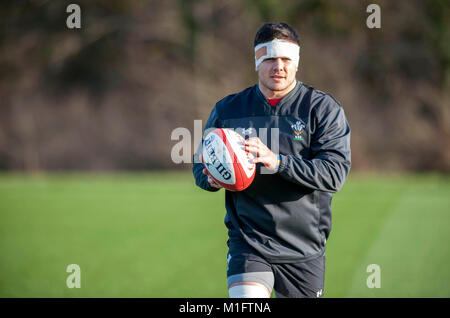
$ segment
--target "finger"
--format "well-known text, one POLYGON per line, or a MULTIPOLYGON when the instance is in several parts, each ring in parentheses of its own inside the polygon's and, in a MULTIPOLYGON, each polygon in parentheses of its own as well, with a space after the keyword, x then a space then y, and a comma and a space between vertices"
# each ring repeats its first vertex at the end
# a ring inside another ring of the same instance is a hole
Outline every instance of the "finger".
POLYGON ((209 173, 205 167, 202 171, 204 173, 202 174, 209 175, 209 173))
POLYGON ((254 163, 261 163, 265 164, 266 161, 264 157, 256 157, 252 159, 251 162, 254 163))
POLYGON ((220 184, 216 183, 214 179, 212 179, 209 175, 208 177, 208 181, 210 184, 212 186, 216 188, 221 188, 222 186, 220 184))
POLYGON ((251 137, 247 139, 246 142, 255 143, 259 143, 260 141, 261 140, 257 137, 251 137))
POLYGON ((259 144, 258 141, 259 140, 252 139, 248 139, 245 141, 245 145, 250 145, 257 146, 259 144))
POLYGON ((259 163, 263 164, 265 167, 270 169, 273 170, 276 168, 274 167, 272 167, 268 158, 264 158, 258 157, 260 158, 255 158, 254 162, 253 162, 254 164, 259 163))
POLYGON ((250 142, 244 146, 249 147, 256 147, 258 148, 260 152, 268 149, 268 147, 263 143, 259 140, 258 141, 254 141, 250 142))
POLYGON ((260 151, 260 147, 251 145, 247 146, 246 145, 245 149, 247 152, 258 153, 260 151))
POLYGON ((251 154, 256 157, 259 157, 264 156, 265 152, 263 148, 262 150, 260 147, 248 147, 246 150, 246 152, 251 154))

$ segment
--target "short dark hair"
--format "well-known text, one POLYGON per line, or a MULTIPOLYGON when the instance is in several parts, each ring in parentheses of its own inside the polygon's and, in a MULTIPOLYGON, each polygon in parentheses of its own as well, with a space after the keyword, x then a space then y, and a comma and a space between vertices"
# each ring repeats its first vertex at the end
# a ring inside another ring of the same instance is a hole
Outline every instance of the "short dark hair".
POLYGON ((254 47, 261 43, 265 43, 274 39, 281 39, 293 42, 300 45, 299 37, 297 33, 291 26, 286 23, 282 22, 271 22, 269 23, 265 23, 257 32, 255 36, 254 43, 254 47))

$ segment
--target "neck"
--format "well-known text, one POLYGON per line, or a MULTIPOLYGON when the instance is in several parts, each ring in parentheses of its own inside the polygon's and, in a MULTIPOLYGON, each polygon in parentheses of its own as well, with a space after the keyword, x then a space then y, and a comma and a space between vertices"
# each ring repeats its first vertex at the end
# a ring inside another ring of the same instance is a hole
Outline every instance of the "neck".
POLYGON ((264 86, 260 80, 258 85, 260 90, 265 97, 271 99, 277 99, 282 98, 288 94, 289 92, 293 90, 296 85, 297 81, 295 79, 289 86, 282 90, 279 90, 275 91, 271 90, 265 86, 264 86))

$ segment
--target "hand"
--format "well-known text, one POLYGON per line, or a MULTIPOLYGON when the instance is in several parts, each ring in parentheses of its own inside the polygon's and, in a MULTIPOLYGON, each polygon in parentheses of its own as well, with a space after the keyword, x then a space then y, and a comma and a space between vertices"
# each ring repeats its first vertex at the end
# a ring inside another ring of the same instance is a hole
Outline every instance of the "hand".
MULTIPOLYGON (((208 183, 209 183, 211 187, 221 189, 219 188, 224 188, 214 180, 210 175, 206 168, 205 168, 202 170, 203 174, 204 174, 208 176, 208 183)), ((200 154, 199 158, 202 163, 203 163, 202 155, 200 154)))
POLYGON ((257 162, 263 163, 265 167, 271 170, 276 170, 278 163, 278 156, 274 153, 257 137, 253 137, 246 140, 244 146, 245 144, 245 150, 251 153, 256 157, 251 161, 254 163, 259 163, 257 162))

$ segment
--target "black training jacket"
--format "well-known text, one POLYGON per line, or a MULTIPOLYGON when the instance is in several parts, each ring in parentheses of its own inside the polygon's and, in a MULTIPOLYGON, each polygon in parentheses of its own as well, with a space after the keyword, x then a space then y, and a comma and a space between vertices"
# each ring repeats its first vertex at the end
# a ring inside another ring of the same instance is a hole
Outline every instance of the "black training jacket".
MULTIPOLYGON (((350 170, 351 164, 350 137, 350 128, 341 105, 331 96, 297 81, 295 88, 290 92, 275 106, 270 105, 260 90, 258 84, 239 93, 227 96, 216 104, 204 128, 232 128, 245 137, 258 136, 273 152, 281 154, 281 163, 277 173, 271 173, 262 164, 257 164, 255 179, 249 187, 241 192, 225 191, 226 212, 225 221, 230 239, 236 238, 246 242, 270 262, 275 263, 284 263, 304 261, 320 256, 325 252, 325 244, 331 230, 331 202, 333 194, 341 188, 350 170)), ((208 185, 207 178, 202 172, 204 165, 197 160, 201 150, 201 144, 194 156, 193 174, 197 185, 206 191, 218 191, 208 185)))

